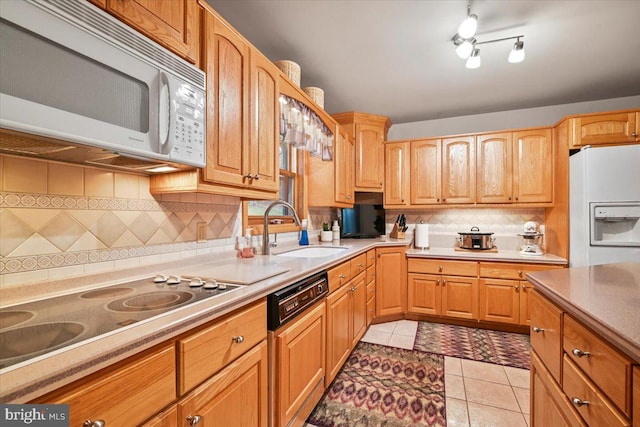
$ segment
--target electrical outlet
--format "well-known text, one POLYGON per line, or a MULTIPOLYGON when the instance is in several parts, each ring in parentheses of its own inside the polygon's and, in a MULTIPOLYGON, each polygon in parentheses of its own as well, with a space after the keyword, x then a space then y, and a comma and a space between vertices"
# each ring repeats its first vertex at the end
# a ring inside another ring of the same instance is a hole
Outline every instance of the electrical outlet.
POLYGON ((196 241, 199 243, 203 243, 207 241, 207 226, 206 222, 198 222, 197 224, 196 241))

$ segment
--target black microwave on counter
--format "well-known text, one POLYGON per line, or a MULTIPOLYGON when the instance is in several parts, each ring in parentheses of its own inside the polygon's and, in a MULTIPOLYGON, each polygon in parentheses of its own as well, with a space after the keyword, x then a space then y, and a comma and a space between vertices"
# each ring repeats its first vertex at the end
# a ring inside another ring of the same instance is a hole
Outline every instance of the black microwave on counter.
POLYGON ((351 208, 341 208, 341 215, 342 222, 341 229, 341 238, 374 238, 385 234, 386 230, 385 211, 382 204, 356 204, 351 208))

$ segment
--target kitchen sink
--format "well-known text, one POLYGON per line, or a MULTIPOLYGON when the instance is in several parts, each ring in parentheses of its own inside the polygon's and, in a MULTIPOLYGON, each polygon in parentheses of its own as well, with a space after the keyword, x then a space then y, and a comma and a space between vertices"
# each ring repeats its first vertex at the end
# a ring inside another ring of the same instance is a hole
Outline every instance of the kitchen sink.
POLYGON ((326 257, 335 255, 339 254, 348 249, 347 247, 329 246, 307 246, 287 251, 276 254, 276 256, 290 257, 303 258, 313 258, 326 257))

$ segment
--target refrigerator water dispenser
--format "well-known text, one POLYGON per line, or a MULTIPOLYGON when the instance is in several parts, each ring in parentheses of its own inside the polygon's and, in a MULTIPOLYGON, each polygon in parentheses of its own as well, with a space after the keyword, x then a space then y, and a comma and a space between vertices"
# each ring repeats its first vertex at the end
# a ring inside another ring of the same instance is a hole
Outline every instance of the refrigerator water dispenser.
POLYGON ((634 203, 591 203, 591 223, 590 244, 596 246, 636 246, 640 247, 640 203, 632 202, 634 203))

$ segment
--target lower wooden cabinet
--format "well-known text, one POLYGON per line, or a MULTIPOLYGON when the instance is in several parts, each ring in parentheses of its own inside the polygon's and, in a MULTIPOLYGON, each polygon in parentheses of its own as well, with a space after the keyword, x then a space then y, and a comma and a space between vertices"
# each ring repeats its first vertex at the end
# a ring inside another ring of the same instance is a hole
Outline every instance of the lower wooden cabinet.
MULTIPOLYGON (((522 289, 519 281, 513 280, 487 279, 480 279, 479 286, 480 316, 480 320, 498 322, 512 324, 526 324, 527 318, 521 323, 521 306, 527 307, 527 299, 528 293, 524 293, 526 288, 522 289)), ((525 316, 526 316, 529 308, 524 308, 525 316)))
POLYGON ((633 421, 633 427, 640 427, 640 367, 634 365, 633 372, 633 413, 632 417, 633 421))
MULTIPOLYGON (((270 339, 270 373, 269 388, 272 404, 270 419, 272 427, 282 427, 297 423, 293 420, 305 419, 318 401, 324 389, 325 366, 326 324, 325 302, 318 303, 301 315, 275 331, 270 339)), ((240 425, 236 423, 220 423, 216 421, 216 425, 225 426, 240 425)), ((243 412, 251 409, 241 408, 243 412)))
POLYGON ((363 272, 349 282, 327 297, 327 353, 325 387, 329 386, 355 346, 365 333, 367 324, 367 297, 365 279, 367 274, 363 272))
POLYGON ((405 255, 405 247, 384 247, 376 249, 377 262, 376 263, 376 316, 397 315, 402 315, 406 310, 406 299, 407 261, 405 255))
POLYGON ((144 427, 178 427, 178 408, 177 404, 170 405, 170 407, 159 414, 153 417, 142 425, 144 427))
POLYGON ((267 342, 264 340, 190 393, 185 398, 178 402, 178 417, 180 425, 227 426, 250 427, 267 427, 267 342), (195 424, 198 419, 200 424, 195 424))
POLYGON ((586 425, 582 420, 568 400, 563 394, 561 390, 534 352, 531 355, 531 398, 534 403, 530 416, 530 426, 535 427, 585 427, 586 425))
POLYGON ((559 384, 561 380, 562 340, 561 342, 562 326, 562 311, 535 291, 533 291, 531 297, 531 332, 530 337, 531 349, 536 352, 542 362, 553 377, 559 384))
POLYGON ((175 368, 175 350, 172 342, 144 353, 105 371, 101 371, 83 380, 38 399, 31 403, 68 404, 70 409, 69 426, 82 426, 88 419, 94 422, 101 420, 108 426, 118 426, 122 427, 137 426, 166 406, 175 401, 176 395, 175 368))

